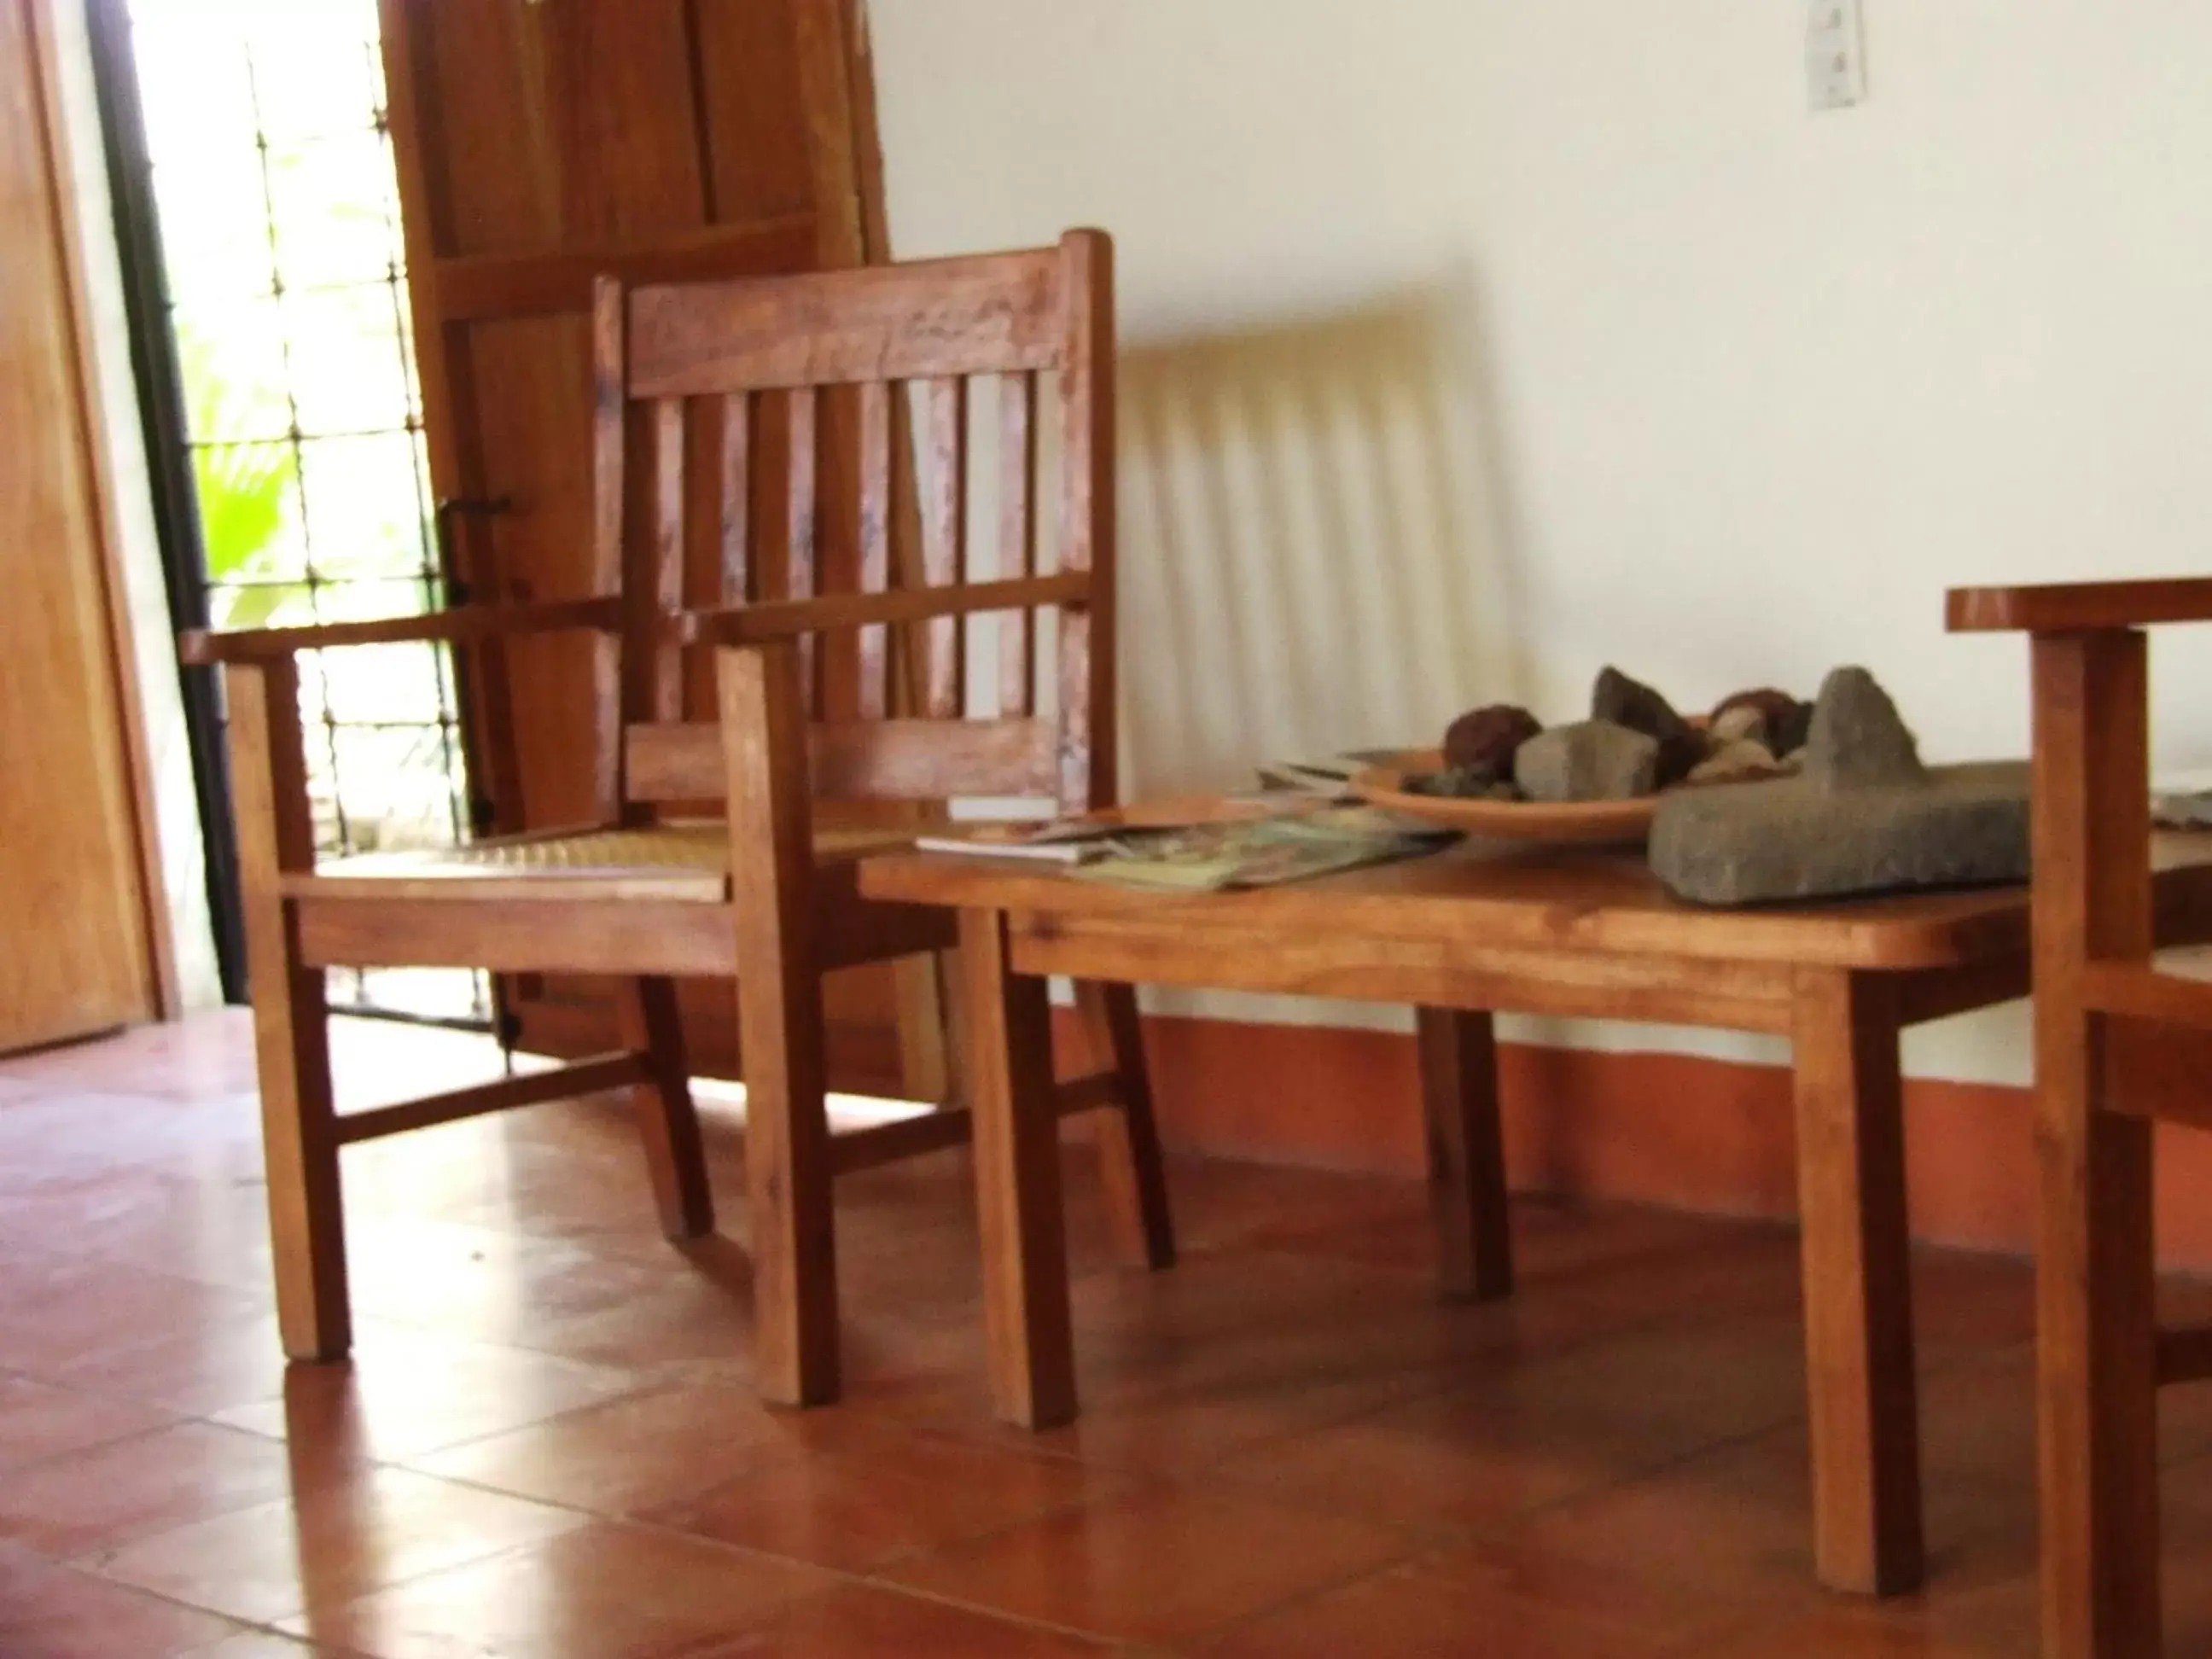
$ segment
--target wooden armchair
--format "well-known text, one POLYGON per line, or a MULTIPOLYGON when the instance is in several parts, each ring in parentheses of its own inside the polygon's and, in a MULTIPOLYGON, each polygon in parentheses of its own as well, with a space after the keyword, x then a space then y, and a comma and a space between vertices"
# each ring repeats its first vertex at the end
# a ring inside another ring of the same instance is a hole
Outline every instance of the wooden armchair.
POLYGON ((2156 1393, 2161 1386, 2212 1378, 2212 1328, 2160 1330, 2154 1311, 2153 1131, 2158 1117, 2212 1128, 2203 1088, 2212 1034, 2212 985, 2154 957, 2159 946, 2206 939, 2203 867, 2191 860, 2155 873, 2149 818, 2146 624, 2212 621, 2212 580, 2187 580, 1954 591, 1948 599, 1952 630, 2030 633, 2033 714, 2033 921, 2039 1195, 2038 1322, 2044 1652, 2051 1659, 2154 1659, 2161 1646, 2156 1393))
MULTIPOLYGON (((681 1239, 714 1224, 672 978, 735 976, 747 1098, 746 1162, 761 1392, 783 1403, 825 1402, 838 1393, 833 1177, 963 1139, 967 1114, 950 1102, 936 1113, 833 1137, 826 1117, 821 975, 832 969, 947 948, 952 923, 942 914, 861 900, 853 881, 858 852, 900 835, 818 830, 816 803, 1034 797, 1079 811, 1114 800, 1113 348, 1110 243, 1101 232, 1072 232, 1057 247, 926 264, 675 286, 599 285, 596 307, 595 569, 601 596, 344 626, 188 636, 186 659, 224 665, 283 1342, 295 1359, 337 1359, 350 1345, 338 1156, 348 1143, 536 1103, 625 1088, 634 1102, 664 1231, 681 1239), (599 720, 576 740, 595 746, 606 821, 580 830, 488 840, 455 851, 315 862, 297 702, 296 653, 408 639, 458 642, 580 628, 599 635, 599 720), (552 1071, 342 1117, 332 1110, 322 971, 333 964, 469 965, 507 973, 593 973, 623 981, 624 1051, 552 1071), (999 579, 970 580, 963 521, 969 376, 996 376, 1002 401, 999 579), (918 380, 931 459, 921 492, 922 581, 893 586, 894 404, 918 380), (757 406, 771 398, 788 405, 788 517, 777 571, 750 527, 757 406), (1038 379, 1058 371, 1060 568, 1036 573, 1038 379), (852 590, 823 593, 823 496, 848 485, 859 494, 852 590), (685 613, 678 583, 686 534, 716 536, 726 610, 685 613), (968 719, 971 676, 963 617, 1001 616, 991 714, 968 719), (683 723, 684 654, 714 651, 720 721, 683 723), (858 478, 817 465, 825 410, 858 422, 858 478), (1037 615, 1057 613, 1057 696, 1041 696, 1037 615), (724 822, 664 821, 664 806, 720 800, 724 822), (717 453, 694 461, 696 405, 709 404, 717 453), (919 665, 910 697, 891 678, 902 664, 919 665), (851 679, 832 697, 833 662, 851 679)), ((1079 1003, 1107 1069, 1063 1086, 1063 1109, 1118 1106, 1103 1152, 1118 1224, 1137 1255, 1164 1267, 1174 1252, 1133 1005, 1127 994, 1084 987, 1079 1003)))

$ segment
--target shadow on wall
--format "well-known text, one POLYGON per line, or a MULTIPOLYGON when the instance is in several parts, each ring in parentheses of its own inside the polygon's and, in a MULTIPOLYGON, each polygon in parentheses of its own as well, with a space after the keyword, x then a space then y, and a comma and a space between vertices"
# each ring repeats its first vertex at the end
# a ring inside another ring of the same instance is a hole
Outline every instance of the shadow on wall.
POLYGON ((1258 760, 1364 745, 1434 744, 1451 715, 1480 702, 1527 699, 1532 690, 1530 658, 1522 635, 1514 514, 1475 283, 1463 271, 1375 306, 1327 318, 1228 335, 1127 345, 1121 356, 1121 561, 1123 709, 1129 763, 1125 793, 1158 793, 1245 783, 1258 760))

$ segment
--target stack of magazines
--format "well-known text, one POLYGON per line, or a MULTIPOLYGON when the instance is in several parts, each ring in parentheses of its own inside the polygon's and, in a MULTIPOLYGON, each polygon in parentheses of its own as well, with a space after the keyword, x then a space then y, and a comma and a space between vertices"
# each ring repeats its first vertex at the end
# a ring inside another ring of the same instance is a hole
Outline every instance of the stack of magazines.
POLYGON ((1097 819, 1057 820, 1041 823, 993 824, 918 839, 919 850, 1039 860, 1065 865, 1081 878, 1162 890, 1191 892, 1274 885, 1339 871, 1417 856, 1456 839, 1453 831, 1367 807, 1332 805, 1310 801, 1266 811, 1238 811, 1200 821, 1139 825, 1097 819))

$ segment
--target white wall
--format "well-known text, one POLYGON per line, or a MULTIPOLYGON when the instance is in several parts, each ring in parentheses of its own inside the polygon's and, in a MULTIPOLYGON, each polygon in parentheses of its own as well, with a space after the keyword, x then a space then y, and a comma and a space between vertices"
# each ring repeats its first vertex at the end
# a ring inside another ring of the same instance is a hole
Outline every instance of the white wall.
MULTIPOLYGON (((2016 641, 1947 639, 1941 593, 1948 584, 2212 569, 2212 8, 2191 0, 1865 0, 1871 96, 1856 110, 1808 112, 1796 0, 872 0, 894 246, 903 257, 1042 241, 1077 222, 1109 228, 1120 248, 1124 358, 1123 548, 1130 786, 1145 790, 1237 779, 1249 759, 1291 748, 1425 738, 1458 707, 1506 695, 1564 718, 1609 659, 1692 703, 1767 681, 1808 692, 1831 664, 1863 661, 1888 682, 1936 759, 2025 749, 2025 653, 2016 641)), ((2191 766, 2211 758, 2212 653, 2172 635, 2160 660, 2160 757, 2191 766)), ((1916 1070, 1992 1078, 2025 1075, 2017 1014, 1940 1031, 1911 1051, 1916 1070)))

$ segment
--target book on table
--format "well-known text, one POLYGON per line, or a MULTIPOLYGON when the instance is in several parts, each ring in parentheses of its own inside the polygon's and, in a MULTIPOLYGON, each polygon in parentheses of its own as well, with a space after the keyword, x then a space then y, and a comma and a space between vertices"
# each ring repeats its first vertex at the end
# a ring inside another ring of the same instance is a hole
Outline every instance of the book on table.
POLYGON ((917 850, 925 852, 1029 860, 1070 865, 1104 855, 1113 837, 1127 833, 1127 826, 1087 819, 1057 819, 1039 822, 984 823, 918 836, 913 843, 917 850))

